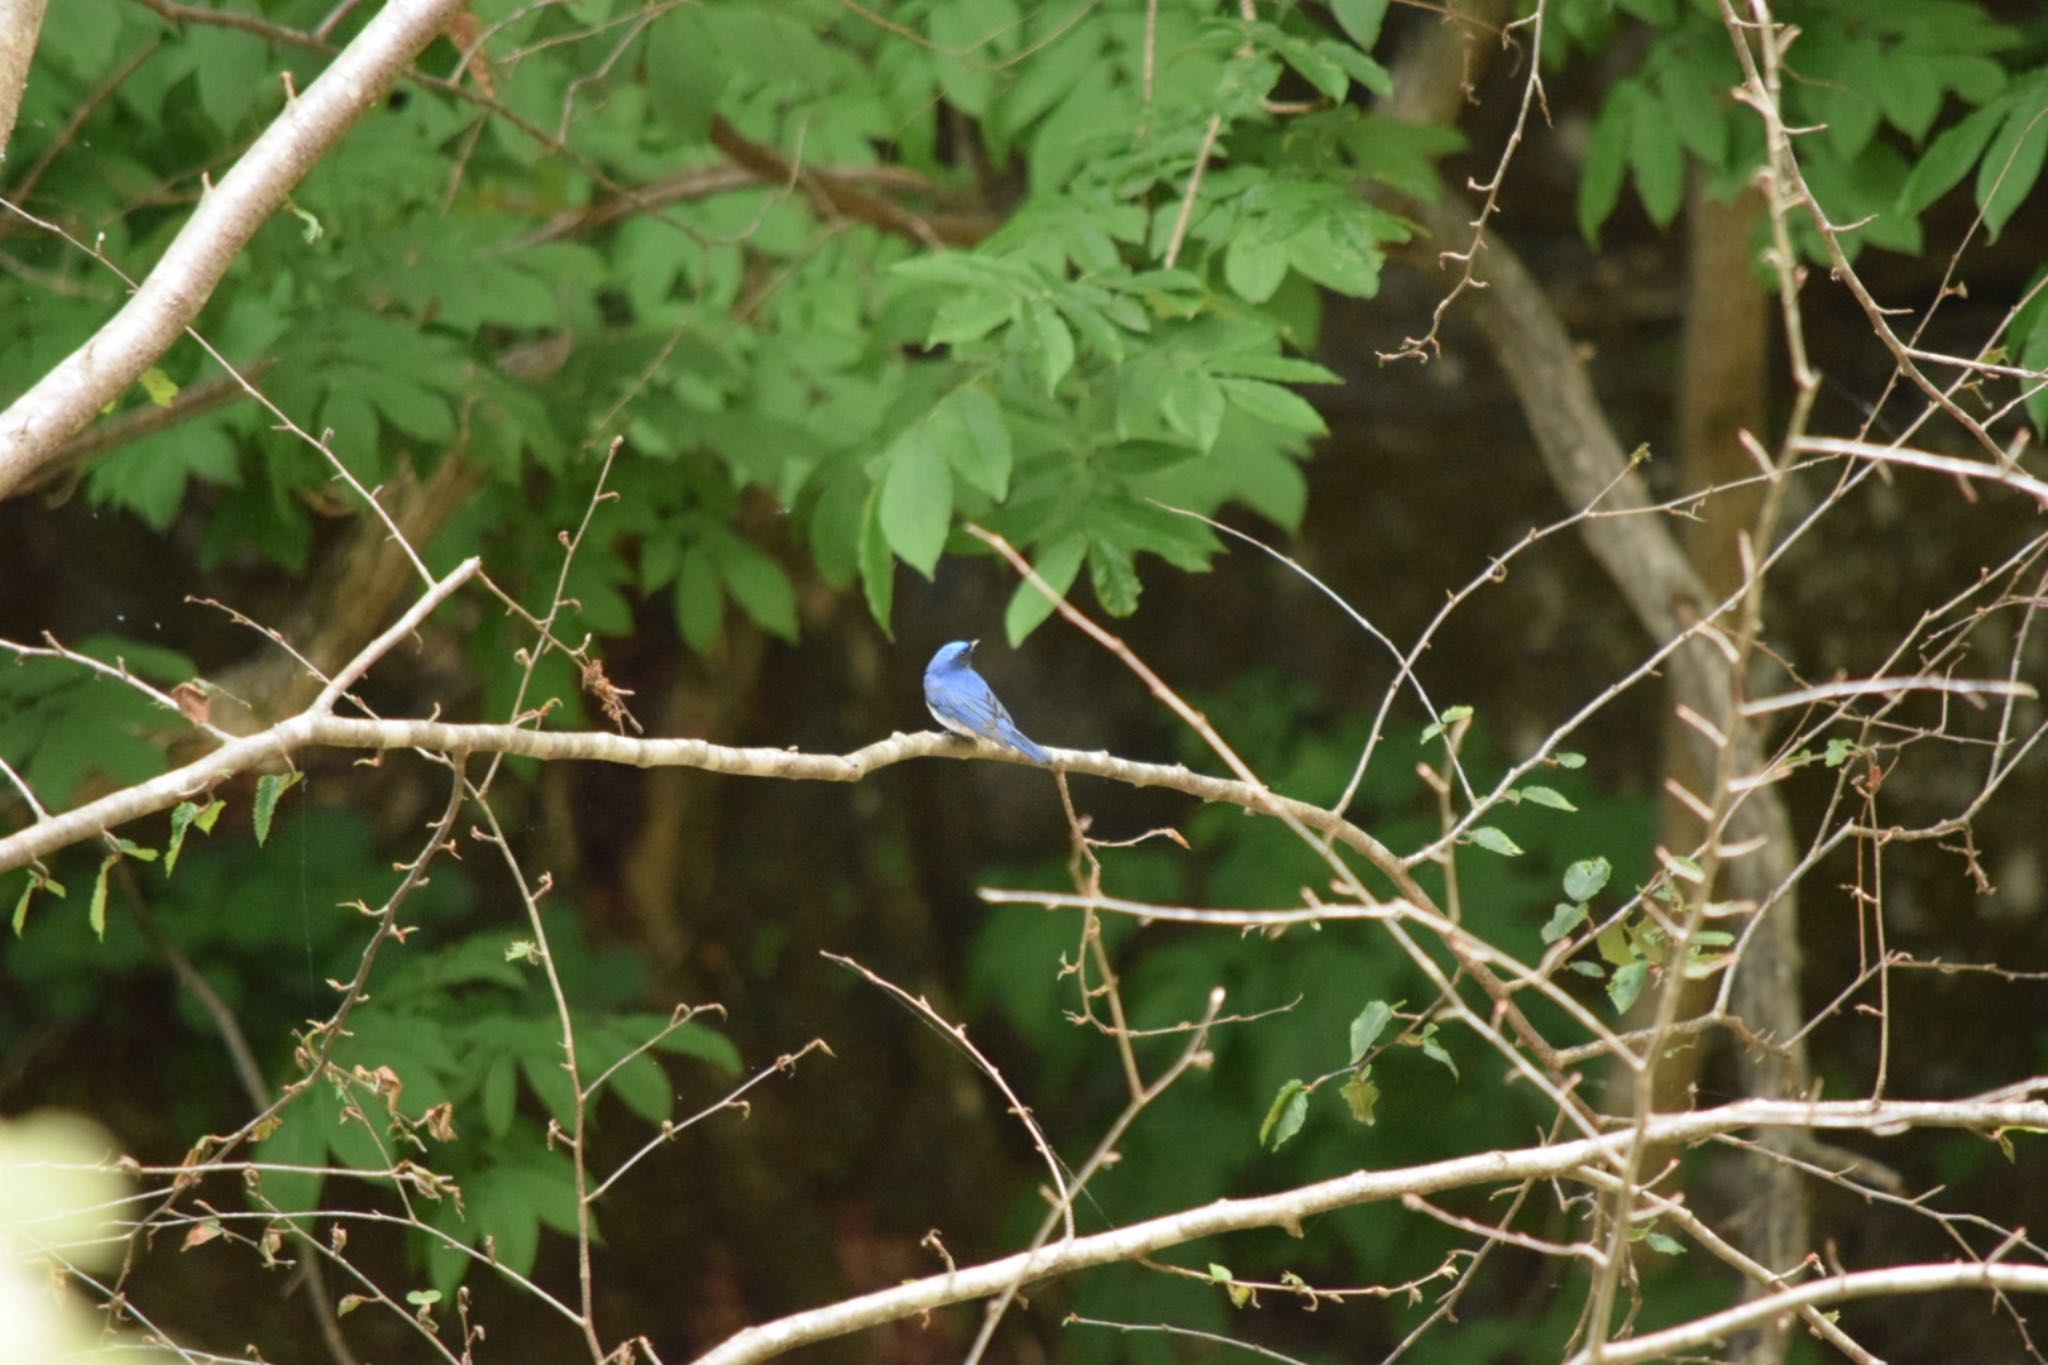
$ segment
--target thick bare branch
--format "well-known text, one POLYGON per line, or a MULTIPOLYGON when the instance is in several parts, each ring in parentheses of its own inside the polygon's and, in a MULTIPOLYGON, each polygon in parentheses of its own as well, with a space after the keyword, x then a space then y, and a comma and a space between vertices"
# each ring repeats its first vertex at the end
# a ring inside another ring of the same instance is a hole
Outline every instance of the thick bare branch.
POLYGON ((0 0, 0 163, 4 163, 7 146, 14 128, 46 5, 46 0, 0 0))
POLYGON ((304 94, 287 99, 285 109, 220 183, 211 189, 131 300, 105 325, 0 415, 0 497, 7 496, 163 353, 198 314, 237 255, 289 193, 461 7, 461 0, 391 0, 304 94))
MULTIPOLYGON (((1297 1229, 1305 1219, 1331 1210, 1449 1189, 1549 1178, 1586 1166, 1611 1165, 1630 1147, 1632 1130, 1551 1145, 1483 1153, 1402 1169, 1358 1172, 1254 1199, 1228 1199, 974 1266, 959 1268, 744 1329, 699 1359, 698 1365, 748 1365, 806 1345, 1000 1292, 1020 1276, 1035 1281, 1149 1254, 1199 1238, 1264 1226, 1297 1229)), ((1747 1100, 1709 1110, 1651 1116, 1644 1134, 1650 1147, 1692 1143, 1726 1132, 1755 1128, 1830 1128, 1892 1135, 1919 1126, 1987 1130, 2048 1121, 2048 1101, 1866 1102, 1813 1103, 1747 1100)), ((1940 1268, 1954 1277, 1946 1287, 1993 1284, 1982 1265, 1940 1268)), ((1732 1311, 1743 1314, 1780 1299, 1775 1295, 1732 1311)), ((2036 1288, 2048 1288, 2048 1271, 2035 1269, 2036 1288)), ((1800 1301, 1777 1302, 1776 1312, 1796 1311, 1800 1301)), ((1616 1360, 1629 1343, 1613 1343, 1607 1349, 1616 1360)), ((1917 1268, 1903 1267, 1885 1273, 1905 1277, 1917 1268)))

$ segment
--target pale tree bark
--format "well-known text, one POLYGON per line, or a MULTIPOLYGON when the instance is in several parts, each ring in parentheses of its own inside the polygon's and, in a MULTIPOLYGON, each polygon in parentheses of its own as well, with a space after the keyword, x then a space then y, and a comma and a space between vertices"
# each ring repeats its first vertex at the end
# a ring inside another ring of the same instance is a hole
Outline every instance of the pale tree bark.
POLYGON ((47 0, 0 0, 0 166, 5 164, 7 147, 16 123, 47 0))
POLYGON ((391 0, 305 92, 287 98, 283 111, 199 206, 127 304, 90 339, 62 361, 0 415, 0 497, 6 497, 168 349, 196 317, 237 255, 301 180, 463 6, 464 0, 391 0))

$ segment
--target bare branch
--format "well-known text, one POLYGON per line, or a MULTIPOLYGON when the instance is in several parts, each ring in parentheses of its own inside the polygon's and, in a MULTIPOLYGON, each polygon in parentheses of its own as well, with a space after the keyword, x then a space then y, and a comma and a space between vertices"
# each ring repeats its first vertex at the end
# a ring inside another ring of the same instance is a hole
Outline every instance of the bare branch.
POLYGON ((193 321, 234 259, 290 191, 384 91, 461 6, 461 0, 390 0, 322 75, 298 98, 287 97, 285 109, 218 185, 211 189, 131 300, 103 327, 0 415, 0 498, 11 492, 154 362, 193 321))

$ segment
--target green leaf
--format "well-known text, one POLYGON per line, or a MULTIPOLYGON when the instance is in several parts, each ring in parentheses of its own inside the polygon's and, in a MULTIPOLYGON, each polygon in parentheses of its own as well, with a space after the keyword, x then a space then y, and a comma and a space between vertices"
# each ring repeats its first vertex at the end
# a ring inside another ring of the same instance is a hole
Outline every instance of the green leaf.
POLYGON ((1275 1152, 1301 1130, 1307 1113, 1308 1089, 1300 1079, 1291 1079, 1280 1087, 1259 1129, 1258 1140, 1261 1146, 1275 1152))
POLYGON ((951 291, 936 311, 927 338, 927 345, 961 345, 981 339, 998 327, 1014 321, 1021 305, 1015 296, 983 289, 968 288, 951 291))
POLYGON ((932 577, 950 531, 953 507, 952 477, 943 455, 937 450, 927 426, 916 426, 905 432, 891 447, 880 493, 878 513, 881 530, 895 553, 928 579, 932 577))
POLYGON ((1259 380, 1238 378, 1223 378, 1219 383, 1232 405, 1258 419, 1299 435, 1312 436, 1328 435, 1328 430, 1321 416, 1312 405, 1289 389, 1259 380))
POLYGON ((196 26, 182 37, 191 47, 200 108, 223 134, 234 134, 258 95, 277 89, 275 79, 266 80, 269 53, 268 44, 259 36, 231 29, 196 26))
POLYGON ((707 141, 717 104, 731 73, 729 65, 719 59, 716 34, 700 7, 688 6, 662 16, 662 22, 651 25, 645 39, 647 72, 645 88, 649 109, 662 120, 662 135, 684 145, 707 141))
POLYGON ((1375 1106, 1382 1092, 1368 1077, 1368 1071, 1361 1071, 1344 1083, 1339 1092, 1355 1120, 1368 1127, 1375 1123, 1375 1106))
POLYGON ((1916 215, 1932 204, 1961 180, 1978 159, 2010 102, 2001 101, 1973 112, 1937 137, 1909 174, 1899 193, 1899 206, 1905 213, 1916 215))
POLYGON ((1349 1065, 1356 1066, 1363 1060, 1393 1017, 1394 1008, 1383 1001, 1376 1000, 1369 1003, 1352 1022, 1349 1029, 1349 1065))
POLYGON ((1612 875, 1612 866, 1605 857, 1596 857, 1574 862, 1567 868, 1563 878, 1563 890, 1568 899, 1577 902, 1588 902, 1605 887, 1612 875))
POLYGON ((1338 384, 1343 382, 1341 376, 1315 362, 1288 356, 1261 352, 1240 352, 1228 355, 1211 357, 1208 362, 1210 372, 1219 376, 1238 376, 1290 383, 1338 384))
POLYGON ((1285 278, 1288 268, 1288 251, 1283 243, 1262 239, 1247 233, 1233 238, 1224 255, 1224 278, 1233 291, 1251 303, 1263 303, 1271 298, 1285 278))
POLYGON ((1850 757, 1859 752, 1859 747, 1853 740, 1838 738, 1828 741, 1823 764, 1830 769, 1837 768, 1850 757))
POLYGON ((1383 254, 1357 224, 1348 220, 1326 221, 1295 236, 1288 242, 1289 260, 1294 270, 1333 291, 1353 297, 1370 299, 1378 290, 1383 254))
POLYGON ((741 537, 728 535, 717 538, 715 552, 725 584, 743 611, 764 629, 786 641, 794 642, 798 635, 795 591, 785 571, 772 557, 741 537))
POLYGON ((1647 979, 1649 964, 1642 961, 1634 961, 1617 968, 1607 985, 1608 994, 1617 1014, 1625 1014, 1635 1003, 1647 979))
POLYGON ((1182 369, 1168 377, 1162 396, 1161 410, 1170 428, 1189 437, 1200 450, 1212 449, 1221 430, 1225 404, 1224 393, 1217 380, 1201 370, 1182 369))
POLYGON ((1535 785, 1518 789, 1518 793, 1521 798, 1533 804, 1565 812, 1575 812, 1579 809, 1562 794, 1546 786, 1535 785))
POLYGON ((723 603, 718 568, 708 548, 700 541, 683 552, 672 589, 672 600, 678 627, 687 646, 699 654, 708 654, 716 647, 722 627, 723 603))
POLYGON ((188 831, 195 826, 205 833, 210 834, 219 816, 225 808, 224 800, 216 799, 203 808, 190 802, 181 802, 173 810, 171 818, 171 833, 166 853, 165 868, 167 877, 174 873, 184 839, 188 831))
POLYGON ((1652 222, 1662 229, 1670 226, 1683 204, 1687 155, 1672 122, 1646 100, 1640 104, 1631 129, 1629 160, 1639 195, 1652 222))
POLYGON ((1633 124, 1641 98, 1640 87, 1623 80, 1609 92, 1588 140, 1577 198, 1577 213, 1580 230, 1590 245, 1598 246, 1600 229, 1618 204, 1620 191, 1628 166, 1633 124))
POLYGON ((259 778, 252 814, 255 836, 260 847, 266 843, 275 811, 282 796, 303 778, 303 772, 294 770, 283 774, 267 774, 259 778))
POLYGON ((1556 942, 1590 917, 1588 907, 1583 903, 1560 903, 1555 906, 1553 914, 1541 929, 1540 936, 1542 942, 1548 944, 1556 942))
POLYGON ((1331 11, 1343 32, 1363 51, 1370 52, 1378 41, 1382 25, 1388 6, 1388 0, 1332 0, 1331 11))
POLYGON ((1061 380, 1072 368, 1075 358, 1075 347, 1071 331, 1052 306, 1036 299, 1030 301, 1027 311, 1031 335, 1045 391, 1049 396, 1056 390, 1061 380))
POLYGON ((89 923, 96 938, 103 942, 105 936, 109 878, 112 867, 119 861, 118 855, 110 855, 102 860, 95 881, 89 907, 89 923))
POLYGON ((161 367, 152 366, 142 373, 138 381, 142 386, 151 402, 157 407, 168 407, 174 402, 179 392, 179 387, 161 367))
POLYGON ((1662 1254, 1676 1256, 1686 1254, 1686 1247, 1675 1239, 1666 1234, 1650 1231, 1645 1234, 1644 1239, 1651 1248, 1662 1254))
POLYGON ((1493 826, 1475 826, 1467 834, 1471 842, 1503 856, 1519 856, 1523 851, 1506 833, 1493 826))
MULTIPOLYGON (((1039 577, 1056 592, 1064 595, 1071 590, 1088 550, 1088 540, 1078 536, 1068 536, 1040 549, 1033 566, 1039 577)), ((1017 646, 1055 611, 1055 604, 1028 580, 1016 586, 1005 614, 1005 634, 1012 648, 1017 646)))
POLYGON ((935 433, 953 470, 967 483, 999 501, 1007 497, 1013 462, 1012 437, 993 398, 983 389, 971 385, 952 394, 934 415, 935 433))
POLYGON ((1996 138, 1992 140, 1979 167, 1976 194, 1990 239, 1995 240, 2013 213, 2033 190, 2048 154, 2048 83, 2036 83, 2030 97, 2016 102, 1996 138))
POLYGON ((863 518, 859 550, 859 567, 866 599, 875 620, 886 632, 889 628, 892 609, 895 565, 887 539, 881 528, 879 510, 879 490, 869 498, 863 518))
POLYGON ((1425 1027, 1415 1041, 1424 1054, 1449 1070, 1454 1080, 1460 1079, 1458 1069, 1453 1058, 1437 1039, 1440 1027, 1434 1023, 1425 1027))
POLYGON ((1549 761, 1561 768, 1569 770, 1576 770, 1585 766, 1586 759, 1583 754, 1567 751, 1557 751, 1552 754, 1549 761))
POLYGON ((1420 736, 1420 742, 1427 743, 1460 723, 1470 719, 1476 713, 1471 705, 1459 704, 1444 709, 1440 714, 1439 719, 1424 728, 1420 736))
POLYGON ((1088 558, 1092 586, 1096 597, 1107 614, 1117 618, 1128 617, 1137 610, 1141 584, 1130 553, 1114 542, 1098 538, 1091 545, 1088 558))

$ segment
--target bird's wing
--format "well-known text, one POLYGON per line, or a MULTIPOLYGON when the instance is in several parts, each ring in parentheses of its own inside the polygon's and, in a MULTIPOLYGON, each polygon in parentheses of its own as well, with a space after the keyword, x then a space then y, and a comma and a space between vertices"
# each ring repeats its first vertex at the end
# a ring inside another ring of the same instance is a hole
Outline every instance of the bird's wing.
POLYGON ((1014 724, 1006 709, 985 682, 976 677, 972 682, 965 680, 946 688, 942 699, 962 723, 978 734, 998 738, 1006 728, 1014 728, 1014 724))

